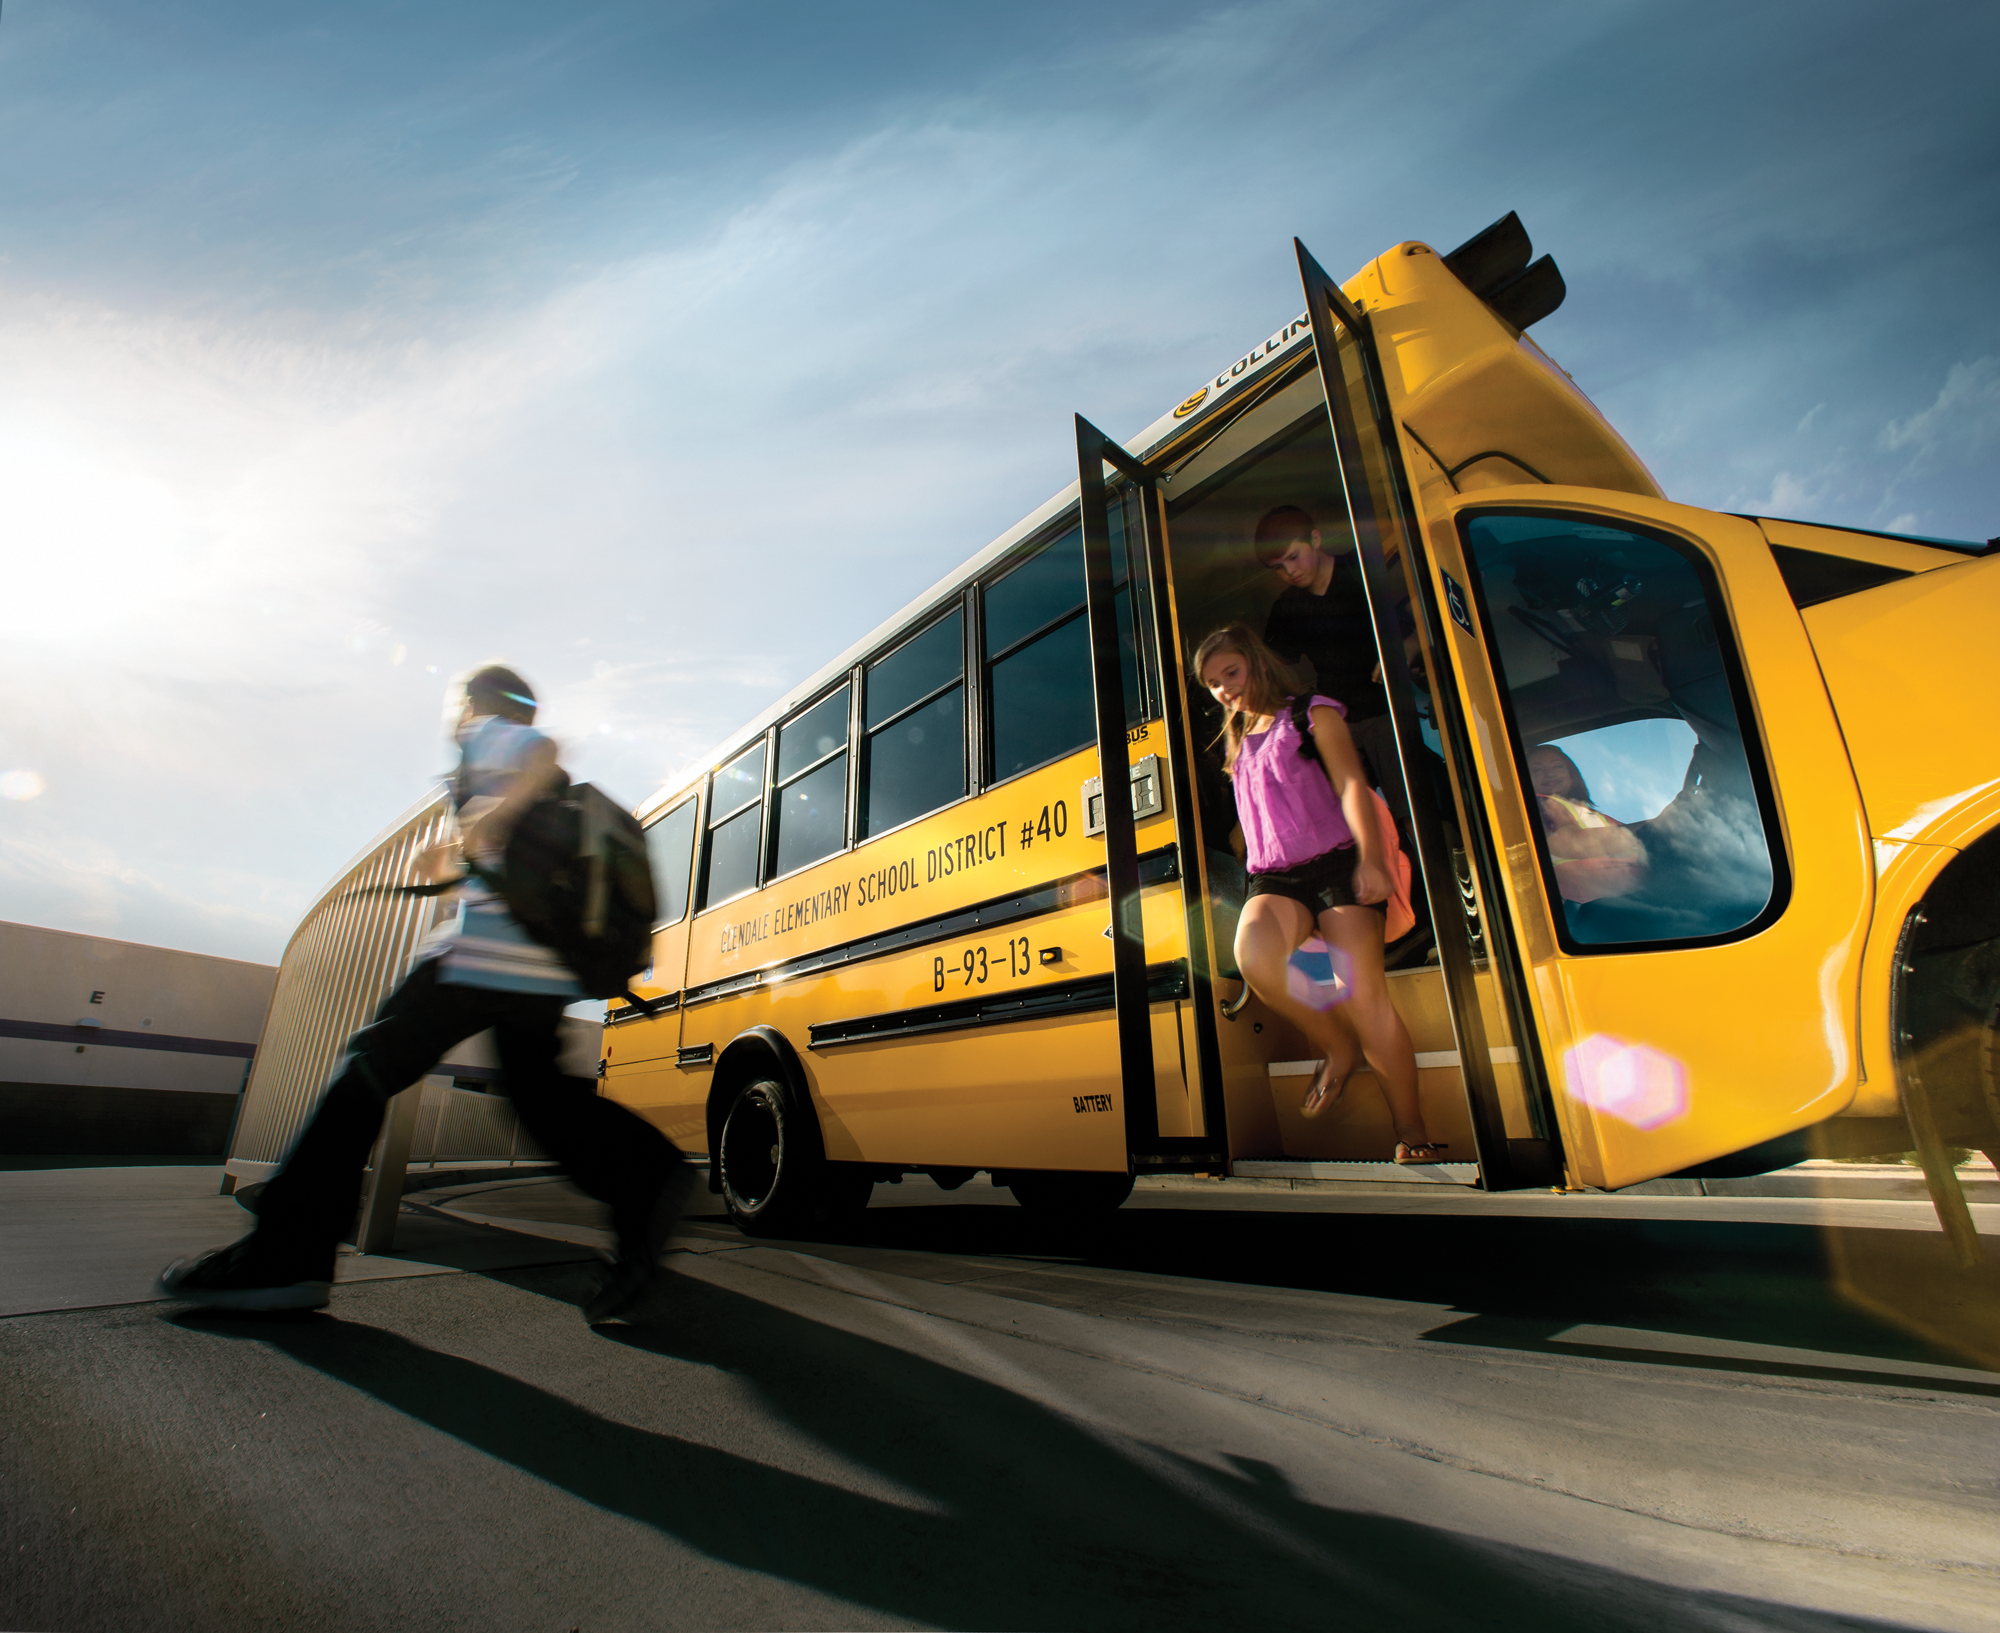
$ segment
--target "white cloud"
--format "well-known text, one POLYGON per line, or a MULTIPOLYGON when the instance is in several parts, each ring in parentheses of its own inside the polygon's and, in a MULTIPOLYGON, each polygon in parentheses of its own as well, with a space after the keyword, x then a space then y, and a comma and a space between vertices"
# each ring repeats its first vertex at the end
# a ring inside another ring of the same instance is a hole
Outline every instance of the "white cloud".
POLYGON ((1980 456, 1988 445, 2000 439, 2000 357, 1984 356, 1952 365, 1934 403, 1906 420, 1890 420, 1882 434, 1883 446, 1892 451, 1910 451, 1914 464, 1945 460, 1966 461, 1980 456))
POLYGON ((1782 517, 1809 513, 1817 507, 1823 490, 1820 484, 1789 471, 1781 470, 1774 474, 1767 498, 1761 508, 1765 514, 1782 517))
POLYGON ((274 961, 311 893, 287 882, 213 866, 178 869, 179 877, 162 878, 100 841, 65 833, 55 840, 0 833, 0 875, 10 919, 102 934, 154 944, 187 947, 258 961, 274 961))

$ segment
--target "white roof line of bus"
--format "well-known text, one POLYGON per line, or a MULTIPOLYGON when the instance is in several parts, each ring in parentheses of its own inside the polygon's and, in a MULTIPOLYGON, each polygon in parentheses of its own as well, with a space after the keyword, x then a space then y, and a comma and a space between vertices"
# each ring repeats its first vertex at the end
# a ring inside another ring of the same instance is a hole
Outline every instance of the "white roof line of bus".
MULTIPOLYGON (((771 725, 849 672, 856 662, 927 611, 938 610, 947 596, 960 590, 1008 552, 1078 501, 1080 484, 1073 481, 1042 504, 778 700, 696 762, 664 784, 636 808, 642 820, 667 806, 698 785, 705 773, 761 738, 771 725)), ((1215 389, 1224 393, 1261 374, 1274 359, 1290 355, 1311 341, 1302 316, 1198 389, 1200 397, 1215 389)), ((1146 458, 1185 424, 1171 410, 1122 445, 1137 458, 1146 458)))

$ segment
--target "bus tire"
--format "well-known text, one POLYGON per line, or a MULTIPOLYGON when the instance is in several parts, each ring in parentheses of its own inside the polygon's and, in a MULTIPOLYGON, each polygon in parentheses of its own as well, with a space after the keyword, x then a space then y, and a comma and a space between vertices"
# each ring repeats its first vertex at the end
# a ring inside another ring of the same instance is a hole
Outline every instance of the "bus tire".
POLYGON ((2000 1002, 1995 1002, 1990 1009, 1984 1024, 1980 1041, 1980 1085, 1991 1136, 1990 1141, 1981 1142, 1981 1150, 1996 1169, 2000 1169, 2000 1002))
POLYGON ((725 1207, 736 1226, 749 1235, 797 1234, 859 1211, 866 1206, 874 1181, 867 1165, 828 1162, 820 1153, 817 1129, 801 1126, 811 1111, 801 1111, 783 1083, 764 1076, 739 1085, 723 1115, 716 1167, 725 1207))
POLYGON ((1054 1219, 1077 1220, 1106 1217, 1119 1208, 1130 1195, 1135 1181, 1130 1173, 1100 1172, 1018 1171, 1009 1176, 1008 1185, 1018 1203, 1030 1212, 1054 1219))

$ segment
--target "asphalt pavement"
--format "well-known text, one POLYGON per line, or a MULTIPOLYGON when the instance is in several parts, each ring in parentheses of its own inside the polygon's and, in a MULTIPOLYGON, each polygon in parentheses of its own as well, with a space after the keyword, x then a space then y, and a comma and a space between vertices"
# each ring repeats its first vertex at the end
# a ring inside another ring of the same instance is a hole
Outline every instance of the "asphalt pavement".
MULTIPOLYGON (((0 1627, 12 1629, 900 1627, 1994 1628, 2000 1616, 2000 1269, 1956 1272, 1920 1202, 1819 1197, 1484 1197, 1428 1186, 1371 1195, 1228 1185, 1149 1187, 1099 1229, 1051 1229, 978 1179, 952 1195, 909 1179, 838 1235, 808 1242, 749 1242, 707 1208, 678 1235, 662 1288, 633 1322, 590 1329, 575 1308, 593 1287, 602 1213, 561 1179, 442 1186, 407 1198, 394 1254, 347 1257, 327 1313, 223 1319, 155 1298, 147 1283, 167 1257, 235 1235, 248 1221, 202 1168, 0 1174, 0 1627)), ((1978 1204, 1981 1229, 2000 1235, 2000 1206, 1978 1204)))

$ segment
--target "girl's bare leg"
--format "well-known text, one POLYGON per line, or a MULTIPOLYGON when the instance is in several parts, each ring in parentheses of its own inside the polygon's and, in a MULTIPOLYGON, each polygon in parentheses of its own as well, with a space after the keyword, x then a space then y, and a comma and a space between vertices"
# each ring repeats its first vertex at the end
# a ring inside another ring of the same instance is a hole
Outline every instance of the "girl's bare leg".
MULTIPOLYGON (((1238 922, 1235 940, 1236 963, 1253 991, 1268 1008, 1297 1027, 1325 1065, 1315 1087, 1335 1092, 1356 1063, 1359 1052, 1354 1034, 1340 1016, 1324 1012, 1292 996, 1287 983, 1287 968, 1292 952, 1312 934, 1315 926, 1307 908, 1287 898, 1264 895, 1249 899, 1238 922)), ((1376 936, 1375 966, 1379 978, 1381 961, 1380 934, 1376 936)), ((1308 1114, 1325 1101, 1323 1092, 1308 1114)))
POLYGON ((1398 1143, 1412 1146, 1429 1144, 1419 1101, 1415 1055, 1409 1035, 1390 998, 1383 966, 1383 915, 1370 907, 1337 907, 1319 915, 1317 928, 1321 936, 1345 958, 1343 972, 1352 994, 1344 1006, 1345 1018, 1359 1036, 1361 1048, 1388 1098, 1398 1143))

